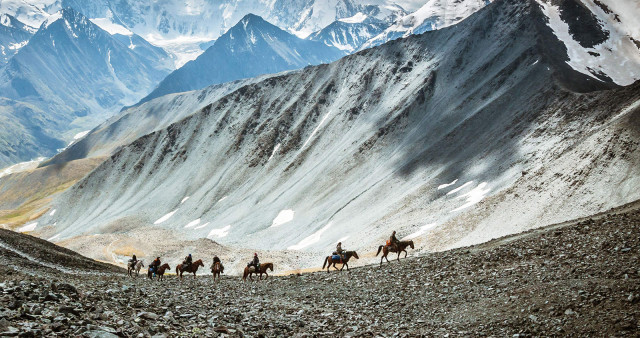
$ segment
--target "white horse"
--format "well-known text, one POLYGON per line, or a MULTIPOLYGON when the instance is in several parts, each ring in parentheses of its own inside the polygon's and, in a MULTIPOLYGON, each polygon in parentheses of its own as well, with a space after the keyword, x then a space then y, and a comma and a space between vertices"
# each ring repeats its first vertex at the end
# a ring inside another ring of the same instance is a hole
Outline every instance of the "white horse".
POLYGON ((137 277, 142 267, 144 267, 144 261, 139 259, 133 267, 130 262, 128 265, 128 274, 130 277, 137 277), (135 270, 136 275, 134 276, 133 273, 135 270))

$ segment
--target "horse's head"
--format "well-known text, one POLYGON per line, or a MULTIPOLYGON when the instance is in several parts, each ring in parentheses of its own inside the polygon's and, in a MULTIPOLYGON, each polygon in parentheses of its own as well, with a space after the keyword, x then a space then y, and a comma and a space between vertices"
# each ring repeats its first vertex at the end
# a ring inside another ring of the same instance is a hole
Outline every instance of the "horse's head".
POLYGON ((171 269, 168 263, 164 263, 161 267, 162 268, 167 269, 171 269))
POLYGON ((201 266, 204 267, 204 264, 201 259, 198 260, 193 263, 197 266, 201 266))
POLYGON ((353 257, 357 259, 359 259, 358 254, 357 255, 356 251, 351 251, 353 257))
POLYGON ((267 263, 265 264, 266 268, 271 269, 269 270, 273 271, 273 263, 267 263))
POLYGON ((412 239, 411 241, 410 239, 409 244, 412 250, 413 248, 414 250, 414 243, 412 239))

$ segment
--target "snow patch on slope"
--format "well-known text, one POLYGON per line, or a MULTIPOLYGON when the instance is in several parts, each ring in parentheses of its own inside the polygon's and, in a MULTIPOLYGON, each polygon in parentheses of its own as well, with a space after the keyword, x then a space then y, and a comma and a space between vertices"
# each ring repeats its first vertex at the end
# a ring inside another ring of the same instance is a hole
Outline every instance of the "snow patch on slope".
POLYGON ((628 36, 615 27, 609 20, 603 21, 604 11, 591 3, 589 9, 597 15, 604 30, 609 31, 609 38, 604 42, 592 48, 585 48, 573 38, 569 31, 569 25, 561 19, 559 7, 538 0, 544 13, 549 19, 548 24, 555 34, 566 46, 569 59, 568 63, 574 70, 597 79, 597 74, 603 74, 612 79, 616 84, 624 86, 629 85, 640 79, 640 52, 638 48, 628 36))
POLYGON ((166 221, 174 215, 178 210, 178 209, 175 210, 163 216, 154 222, 154 225, 157 225, 162 223, 166 221))
POLYGON ((313 234, 305 238, 298 243, 289 247, 288 246, 288 250, 301 250, 307 247, 320 241, 322 234, 328 230, 332 225, 332 222, 329 222, 327 225, 317 231, 313 234))
POLYGON ((289 222, 293 220, 295 212, 294 211, 289 209, 290 210, 284 210, 280 211, 280 212, 273 221, 271 227, 276 227, 284 224, 289 222))
POLYGON ((222 238, 226 237, 229 233, 229 231, 231 227, 231 225, 228 225, 224 227, 219 229, 215 229, 211 230, 207 236, 207 238, 212 239, 214 238, 212 237, 222 238))
POLYGON ((28 224, 18 229, 19 232, 29 232, 35 230, 38 224, 38 222, 35 222, 28 224))
POLYGON ((451 211, 452 212, 456 212, 464 209, 476 204, 482 200, 491 190, 490 188, 486 188, 487 184, 485 181, 472 190, 458 197, 457 199, 467 198, 467 202, 461 206, 451 211))
POLYGON ((89 20, 91 21, 102 29, 106 31, 112 35, 118 34, 127 36, 131 36, 134 34, 129 29, 119 24, 114 23, 111 19, 107 18, 94 18, 89 20))
POLYGON ((339 21, 347 23, 360 23, 367 19, 368 16, 366 14, 359 12, 358 13, 351 17, 347 18, 339 19, 339 21))

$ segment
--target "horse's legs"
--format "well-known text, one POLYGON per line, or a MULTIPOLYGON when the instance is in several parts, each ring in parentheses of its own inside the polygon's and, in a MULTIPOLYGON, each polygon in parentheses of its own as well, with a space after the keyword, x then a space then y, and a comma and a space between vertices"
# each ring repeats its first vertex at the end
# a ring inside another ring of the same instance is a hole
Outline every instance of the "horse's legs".
POLYGON ((334 261, 333 266, 335 270, 339 270, 336 266, 336 261, 335 263, 334 261))
POLYGON ((404 249, 405 254, 405 258, 407 258, 408 252, 405 250, 404 249))
POLYGON ((265 270, 265 281, 268 277, 268 274, 265 270))

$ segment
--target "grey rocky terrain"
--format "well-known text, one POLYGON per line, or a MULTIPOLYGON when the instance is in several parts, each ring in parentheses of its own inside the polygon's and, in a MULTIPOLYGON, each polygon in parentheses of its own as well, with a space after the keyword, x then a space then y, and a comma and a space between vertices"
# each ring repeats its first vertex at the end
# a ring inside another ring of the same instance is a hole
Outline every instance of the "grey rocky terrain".
POLYGON ((494 240, 484 244, 404 259, 398 262, 352 268, 350 272, 321 272, 274 277, 258 282, 241 283, 239 276, 226 276, 216 284, 209 273, 179 282, 175 276, 170 276, 163 282, 126 278, 123 272, 99 275, 77 275, 36 268, 37 276, 15 271, 15 259, 0 249, 0 336, 85 336, 89 337, 208 336, 432 336, 637 336, 640 317, 640 203, 636 202, 602 214, 494 240))

